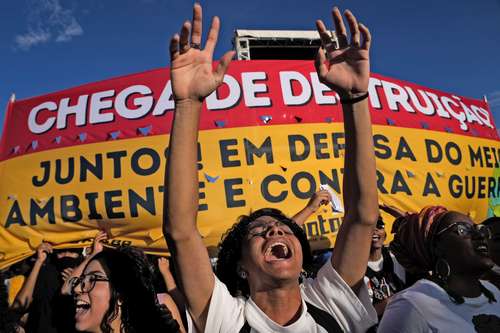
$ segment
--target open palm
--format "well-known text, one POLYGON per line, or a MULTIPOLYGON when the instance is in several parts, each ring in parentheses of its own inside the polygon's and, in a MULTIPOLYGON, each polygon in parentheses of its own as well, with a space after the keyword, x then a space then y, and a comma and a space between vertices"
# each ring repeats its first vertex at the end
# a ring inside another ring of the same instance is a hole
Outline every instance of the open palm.
POLYGON ((319 49, 315 64, 321 81, 328 86, 339 93, 342 98, 350 98, 359 94, 366 93, 368 89, 370 71, 369 56, 369 50, 371 42, 371 36, 369 30, 363 25, 358 23, 355 17, 350 11, 346 11, 345 15, 349 24, 351 35, 351 44, 348 43, 345 25, 338 9, 335 7, 332 14, 339 43, 339 48, 336 48, 330 37, 324 24, 321 20, 316 21, 317 28, 322 41, 323 47, 319 49), (363 34, 363 43, 361 43, 360 34, 363 34))
POLYGON ((171 64, 170 68, 173 93, 176 101, 190 100, 195 101, 201 101, 218 87, 222 83, 223 77, 235 52, 227 52, 221 59, 216 69, 213 71, 212 64, 213 53, 216 45, 220 26, 220 22, 218 17, 214 17, 208 36, 205 48, 201 50, 202 22, 202 8, 198 3, 193 8, 193 23, 186 21, 183 25, 179 36, 177 33, 171 40, 170 44, 171 64), (191 32, 191 41, 189 41, 189 35, 191 32))

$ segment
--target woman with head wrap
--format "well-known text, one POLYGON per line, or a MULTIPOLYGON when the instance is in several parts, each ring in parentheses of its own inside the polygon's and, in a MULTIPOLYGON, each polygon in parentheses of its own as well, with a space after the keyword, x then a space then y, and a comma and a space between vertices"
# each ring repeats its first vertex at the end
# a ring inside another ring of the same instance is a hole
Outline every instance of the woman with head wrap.
POLYGON ((500 290, 488 282, 479 280, 481 276, 492 267, 493 263, 488 256, 487 240, 491 235, 488 228, 480 225, 475 225, 468 216, 439 206, 425 207, 420 213, 409 214, 398 220, 394 229, 395 237, 391 245, 391 249, 400 263, 411 273, 423 277, 411 287, 395 296, 388 306, 379 327, 380 332, 500 332, 500 290))

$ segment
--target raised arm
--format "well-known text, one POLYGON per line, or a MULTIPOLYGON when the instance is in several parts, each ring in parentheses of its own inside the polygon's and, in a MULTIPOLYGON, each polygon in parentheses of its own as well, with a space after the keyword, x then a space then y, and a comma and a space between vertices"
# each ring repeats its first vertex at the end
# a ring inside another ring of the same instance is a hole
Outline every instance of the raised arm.
POLYGON ((169 309, 172 313, 173 317, 177 320, 180 327, 181 333, 186 331, 184 327, 187 326, 187 322, 185 318, 185 304, 184 297, 177 287, 175 280, 170 270, 169 260, 164 257, 158 257, 158 268, 163 278, 167 291, 165 299, 165 304, 169 309))
POLYGON ((217 17, 213 19, 204 50, 201 46, 202 26, 202 7, 196 3, 193 8, 193 22, 186 21, 183 25, 180 34, 171 38, 170 47, 171 62, 170 71, 173 92, 175 100, 175 115, 170 136, 169 153, 165 177, 165 189, 163 223, 163 231, 178 270, 182 290, 185 296, 190 313, 199 331, 204 331, 205 322, 209 303, 214 285, 214 279, 207 251, 197 228, 198 192, 197 149, 199 118, 203 100, 221 84, 225 73, 234 53, 229 51, 221 59, 214 71, 212 65, 212 56, 217 41, 220 23, 217 17))
POLYGON ((386 212, 392 216, 397 219, 406 215, 408 215, 408 213, 403 211, 395 206, 383 204, 380 204, 379 207, 382 210, 386 212))
POLYGON ((21 288, 15 298, 11 307, 13 309, 23 312, 27 311, 33 300, 33 294, 38 277, 41 269, 43 265, 47 259, 48 255, 53 252, 52 246, 48 243, 43 242, 37 249, 37 258, 30 273, 28 277, 24 282, 21 288))
POLYGON ((320 190, 313 194, 313 195, 310 199, 307 204, 302 210, 295 214, 292 218, 298 225, 302 226, 310 216, 318 210, 321 205, 328 205, 331 199, 330 195, 327 190, 320 190))
POLYGON ((370 31, 363 25, 359 23, 350 11, 345 11, 345 16, 348 22, 351 35, 350 44, 347 37, 346 28, 339 10, 335 7, 332 14, 339 43, 339 49, 335 48, 322 21, 318 20, 316 24, 324 47, 319 49, 315 64, 320 80, 334 90, 340 95, 343 110, 346 147, 344 167, 343 195, 345 210, 344 220, 340 228, 332 258, 332 265, 349 286, 356 290, 363 282, 363 277, 366 270, 372 233, 378 217, 378 204, 376 180, 376 172, 371 123, 367 95, 370 71, 369 60, 369 52, 371 41, 370 31))

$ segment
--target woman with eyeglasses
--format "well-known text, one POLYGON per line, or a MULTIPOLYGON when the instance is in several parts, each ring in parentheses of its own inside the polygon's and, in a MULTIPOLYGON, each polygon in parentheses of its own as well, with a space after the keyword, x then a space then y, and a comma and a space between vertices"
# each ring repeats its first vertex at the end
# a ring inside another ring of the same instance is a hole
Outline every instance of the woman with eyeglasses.
POLYGON ((390 332, 500 332, 500 290, 489 282, 480 280, 481 276, 494 265, 488 254, 487 241, 491 235, 489 229, 482 225, 475 225, 468 216, 439 206, 425 207, 420 213, 408 214, 397 221, 394 240, 391 244, 391 249, 400 263, 411 273, 423 277, 409 288, 395 296, 386 309, 378 330, 383 333, 390 332))
POLYGON ((118 333, 145 332, 179 332, 179 326, 169 310, 165 306, 158 303, 153 285, 153 271, 143 252, 131 247, 122 247, 114 249, 105 249, 94 255, 87 263, 81 276, 72 280, 72 291, 74 296, 76 308, 76 327, 78 331, 105 333, 111 332, 118 333))

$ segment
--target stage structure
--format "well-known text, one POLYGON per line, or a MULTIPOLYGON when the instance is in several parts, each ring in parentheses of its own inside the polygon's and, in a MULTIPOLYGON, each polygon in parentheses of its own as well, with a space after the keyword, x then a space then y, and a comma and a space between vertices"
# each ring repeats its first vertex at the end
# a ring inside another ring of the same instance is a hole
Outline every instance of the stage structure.
MULTIPOLYGON (((237 52, 237 60, 313 60, 321 43, 318 32, 313 30, 307 31, 273 30, 251 30, 237 29, 234 34, 233 43, 237 52)), ((334 31, 329 32, 333 42, 337 43, 337 39, 334 31)))

